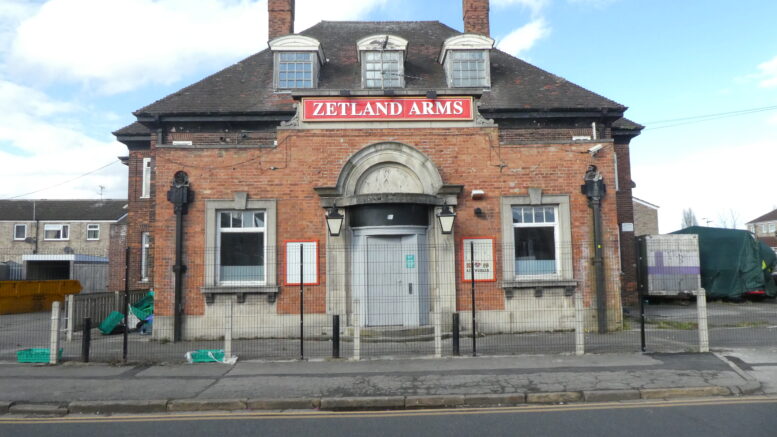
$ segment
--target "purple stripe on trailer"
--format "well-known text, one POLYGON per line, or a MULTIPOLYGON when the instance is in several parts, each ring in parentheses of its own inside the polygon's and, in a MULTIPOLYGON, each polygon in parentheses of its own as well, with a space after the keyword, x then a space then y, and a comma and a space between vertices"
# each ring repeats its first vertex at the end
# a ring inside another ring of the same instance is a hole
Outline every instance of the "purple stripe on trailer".
POLYGON ((664 266, 664 252, 658 251, 654 254, 656 266, 648 266, 648 274, 655 275, 695 275, 700 274, 700 266, 664 266))

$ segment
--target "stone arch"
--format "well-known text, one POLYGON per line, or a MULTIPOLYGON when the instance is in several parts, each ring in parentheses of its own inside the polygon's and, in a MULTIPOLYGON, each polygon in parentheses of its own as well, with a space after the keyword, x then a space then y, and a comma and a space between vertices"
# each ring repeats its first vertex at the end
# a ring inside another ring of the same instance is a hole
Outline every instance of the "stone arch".
POLYGON ((382 142, 365 147, 352 155, 343 167, 338 178, 336 188, 340 196, 347 197, 367 194, 390 193, 403 193, 436 196, 443 185, 441 175, 431 159, 413 147, 397 142, 382 142))

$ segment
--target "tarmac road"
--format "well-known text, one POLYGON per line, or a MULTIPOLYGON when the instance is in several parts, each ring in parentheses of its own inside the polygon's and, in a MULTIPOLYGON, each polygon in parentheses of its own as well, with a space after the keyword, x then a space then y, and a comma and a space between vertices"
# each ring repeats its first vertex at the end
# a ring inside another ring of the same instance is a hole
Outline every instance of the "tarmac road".
POLYGON ((184 435, 191 437, 219 435, 224 436, 256 435, 267 436, 313 436, 320 437, 349 435, 390 436, 469 436, 486 435, 567 437, 571 435, 607 437, 644 437, 667 436, 700 437, 773 437, 777 428, 777 397, 748 397, 738 398, 675 401, 527 406, 506 408, 372 412, 286 412, 170 414, 146 416, 97 417, 93 416, 71 416, 51 419, 0 418, 0 435, 78 437, 85 435, 128 436, 159 436, 184 435))

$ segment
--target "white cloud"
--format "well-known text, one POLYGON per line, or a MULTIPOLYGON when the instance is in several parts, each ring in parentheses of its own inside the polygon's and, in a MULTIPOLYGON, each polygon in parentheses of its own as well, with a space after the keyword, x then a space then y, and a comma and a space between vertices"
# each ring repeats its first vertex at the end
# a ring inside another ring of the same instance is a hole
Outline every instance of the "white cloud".
POLYGON ((777 87, 777 56, 757 66, 759 71, 755 76, 760 80, 759 85, 765 88, 777 87))
POLYGON ((27 0, 5 0, 0 3, 0 53, 6 52, 19 24, 33 14, 39 6, 27 0))
MULTIPOLYGON (((16 77, 32 77, 50 81, 69 81, 83 84, 108 94, 130 91, 149 83, 168 84, 180 80, 185 74, 205 68, 213 69, 266 48, 267 37, 267 1, 231 0, 111 0, 50 0, 19 25, 12 42, 7 66, 16 77)), ((299 0, 296 6, 296 31, 301 30, 321 20, 354 19, 382 4, 387 0, 347 0, 333 1, 299 0)))
POLYGON ((771 156, 777 148, 777 140, 763 140, 738 147, 734 151, 729 147, 710 148, 702 152, 680 156, 667 156, 663 163, 656 165, 641 165, 632 162, 633 179, 639 184, 633 195, 659 206, 659 226, 662 233, 670 232, 680 228, 683 208, 692 208, 701 225, 703 217, 711 220, 710 226, 721 226, 721 218, 729 218, 731 210, 738 216, 738 227, 742 228, 746 222, 771 210, 774 199, 769 197, 770 189, 774 184, 771 160, 765 159, 752 159, 759 156, 771 156))
POLYGON ((549 35, 551 30, 544 19, 538 18, 515 30, 499 40, 498 44, 498 48, 512 55, 516 56, 532 48, 537 41, 549 35))
POLYGON ((544 8, 550 4, 550 0, 493 0, 492 3, 495 7, 507 7, 515 5, 519 5, 529 9, 532 13, 532 17, 537 17, 544 8))
POLYGON ((69 103, 56 101, 38 91, 9 82, 0 80, 0 113, 5 114, 0 120, 0 160, 3 164, 3 170, 0 174, 0 198, 5 198, 53 186, 57 187, 34 194, 29 197, 62 198, 93 198, 97 196, 99 184, 106 187, 105 197, 126 198, 126 170, 119 164, 114 164, 104 171, 66 184, 62 182, 115 161, 117 156, 126 153, 124 146, 114 141, 101 141, 91 138, 72 126, 71 118, 84 112, 81 108, 69 103))

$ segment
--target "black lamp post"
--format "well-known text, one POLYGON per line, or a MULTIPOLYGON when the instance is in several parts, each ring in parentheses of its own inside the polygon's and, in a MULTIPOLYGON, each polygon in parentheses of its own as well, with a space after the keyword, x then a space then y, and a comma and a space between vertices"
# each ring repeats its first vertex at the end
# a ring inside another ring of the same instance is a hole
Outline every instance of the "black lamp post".
POLYGON ((336 206, 333 206, 328 209, 326 216, 325 216, 329 233, 330 236, 335 237, 339 236, 341 231, 344 219, 344 215, 340 214, 336 206))
POLYGON ((604 272, 603 246, 602 235, 603 231, 602 224, 602 217, 601 202, 606 192, 606 186, 601 175, 595 165, 589 165, 584 177, 584 183, 581 187, 582 194, 586 195, 589 201, 589 206, 592 210, 593 216, 594 258, 593 263, 595 268, 596 278, 596 293, 598 328, 598 332, 602 334, 607 332, 607 319, 606 296, 604 272))
POLYGON ((174 303, 174 327, 173 342, 181 341, 182 337, 182 322, 183 312, 182 285, 183 275, 188 268, 183 263, 183 215, 187 214, 188 210, 188 206, 194 199, 194 192, 190 187, 188 175, 183 171, 177 171, 174 176, 173 183, 167 193, 167 198, 174 206, 174 210, 176 217, 175 252, 175 264, 173 268, 175 276, 174 303))
POLYGON ((441 229, 441 234, 451 234, 453 229, 456 213, 452 211, 451 207, 448 205, 444 205, 440 212, 437 215, 441 229))

